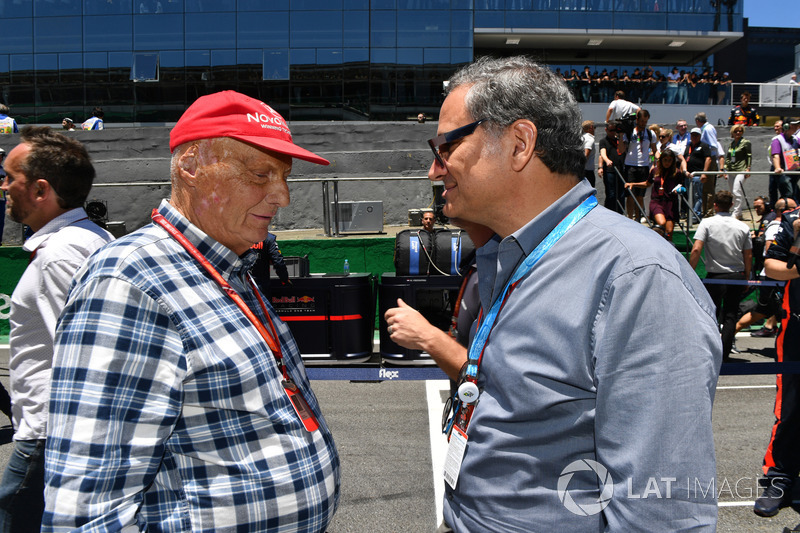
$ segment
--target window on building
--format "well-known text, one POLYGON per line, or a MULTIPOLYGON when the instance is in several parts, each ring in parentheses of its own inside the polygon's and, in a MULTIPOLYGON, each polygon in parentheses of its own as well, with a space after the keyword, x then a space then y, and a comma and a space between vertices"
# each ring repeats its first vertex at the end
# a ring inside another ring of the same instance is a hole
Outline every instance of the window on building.
POLYGON ((133 65, 131 68, 130 80, 137 82, 159 81, 159 60, 158 53, 144 53, 138 52, 133 54, 133 65))

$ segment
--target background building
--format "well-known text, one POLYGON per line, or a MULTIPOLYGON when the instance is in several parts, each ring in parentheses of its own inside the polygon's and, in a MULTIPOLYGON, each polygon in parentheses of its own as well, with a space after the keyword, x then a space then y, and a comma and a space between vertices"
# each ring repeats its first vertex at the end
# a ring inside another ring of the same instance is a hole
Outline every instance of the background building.
POLYGON ((693 66, 743 36, 742 2, 733 0, 196 0, 0 0, 0 18, 4 27, 0 48, 0 99, 10 106, 18 122, 59 123, 64 115, 81 122, 95 105, 104 106, 107 122, 171 123, 198 96, 224 89, 234 89, 269 102, 290 120, 395 120, 439 112, 442 82, 459 66, 483 54, 507 55, 527 52, 563 71, 650 66, 666 73, 671 66, 693 66))

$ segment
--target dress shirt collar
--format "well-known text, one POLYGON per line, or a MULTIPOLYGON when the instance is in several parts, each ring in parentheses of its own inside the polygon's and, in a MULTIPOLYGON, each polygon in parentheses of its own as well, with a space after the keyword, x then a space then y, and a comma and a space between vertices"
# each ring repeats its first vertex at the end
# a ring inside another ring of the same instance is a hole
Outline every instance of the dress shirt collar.
POLYGON ((478 250, 477 257, 478 262, 479 290, 482 304, 488 310, 493 300, 501 294, 503 288, 512 275, 518 264, 535 249, 538 244, 574 209, 595 192, 594 188, 584 179, 525 225, 501 241, 497 235, 478 250))
POLYGON ((505 239, 515 239, 519 244, 525 256, 531 253, 540 242, 571 212, 587 198, 596 192, 585 178, 541 213, 521 228, 505 239))
POLYGON ((54 218, 48 222, 28 239, 23 245, 24 250, 31 252, 37 249, 54 233, 65 227, 69 226, 80 220, 89 218, 82 206, 68 211, 54 218))
POLYGON ((186 218, 166 200, 162 201, 157 211, 162 215, 185 236, 190 243, 194 245, 209 262, 226 280, 230 281, 233 276, 241 276, 250 270, 257 258, 257 254, 250 249, 240 257, 228 248, 211 238, 186 218))

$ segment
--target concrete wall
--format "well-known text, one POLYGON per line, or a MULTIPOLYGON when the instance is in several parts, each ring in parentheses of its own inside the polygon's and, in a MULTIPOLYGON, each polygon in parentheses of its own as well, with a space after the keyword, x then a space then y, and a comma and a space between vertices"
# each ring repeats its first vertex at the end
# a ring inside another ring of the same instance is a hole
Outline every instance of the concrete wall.
MULTIPOLYGON (((327 167, 296 160, 291 178, 360 177, 380 177, 384 180, 371 182, 341 182, 339 189, 339 201, 382 200, 384 207, 384 222, 388 225, 407 224, 407 209, 427 207, 432 202, 432 187, 426 176, 432 157, 426 141, 436 134, 437 123, 393 122, 297 122, 290 125, 296 143, 332 161, 327 167), (399 177, 420 179, 390 179, 399 177)), ((148 223, 151 209, 169 195, 169 127, 149 127, 145 128, 114 128, 92 132, 77 131, 70 133, 87 146, 97 169, 96 185, 118 183, 165 182, 163 186, 144 186, 94 187, 89 198, 106 201, 111 221, 124 221, 128 232, 148 223)), ((321 228, 323 224, 322 184, 318 182, 291 184, 292 205, 280 211, 274 224, 275 230, 321 228)), ((745 135, 754 145, 754 170, 768 170, 767 146, 773 134, 772 128, 749 128, 745 135)), ((745 186, 748 199, 767 192, 767 176, 750 177, 745 186)), ((3 243, 18 244, 22 242, 21 226, 6 219, 3 243)), ((693 113, 682 107, 660 106, 671 110, 672 120, 685 117, 692 123, 693 113)), ((17 134, 0 136, 0 146, 8 152, 19 142, 17 134)), ((667 110, 657 109, 651 122, 669 123, 667 110)), ((730 141, 728 128, 721 126, 716 129, 723 144, 726 148, 730 141)), ((603 118, 594 117, 601 109, 586 108, 584 114, 600 122, 603 118)), ((600 185, 598 197, 601 202, 605 196, 600 185)), ((599 127, 598 141, 603 134, 599 127)))

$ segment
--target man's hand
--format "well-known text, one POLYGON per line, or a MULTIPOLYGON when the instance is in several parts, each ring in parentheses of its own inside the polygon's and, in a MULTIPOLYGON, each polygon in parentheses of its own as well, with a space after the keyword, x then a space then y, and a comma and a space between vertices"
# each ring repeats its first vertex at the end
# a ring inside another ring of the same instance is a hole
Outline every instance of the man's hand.
POLYGON ((386 311, 385 316, 391 340, 404 348, 426 351, 428 346, 433 338, 444 332, 429 323, 425 317, 415 309, 405 303, 402 299, 398 298, 397 303, 398 307, 392 308, 386 311))
POLYGON ((398 307, 387 310, 384 316, 387 323, 390 339, 395 343, 405 348, 419 350, 427 352, 437 364, 451 379, 456 380, 461 367, 467 359, 467 349, 443 331, 430 324, 420 313, 398 298, 397 303, 398 307))

